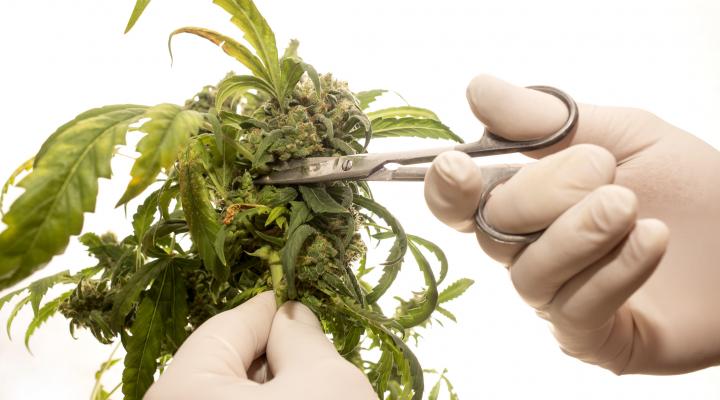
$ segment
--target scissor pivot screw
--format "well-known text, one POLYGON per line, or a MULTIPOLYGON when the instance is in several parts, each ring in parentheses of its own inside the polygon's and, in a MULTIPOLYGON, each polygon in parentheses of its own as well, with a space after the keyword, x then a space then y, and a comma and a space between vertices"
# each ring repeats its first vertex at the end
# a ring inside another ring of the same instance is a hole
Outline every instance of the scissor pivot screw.
POLYGON ((341 167, 343 171, 347 171, 351 169, 353 167, 353 163, 351 159, 347 159, 343 161, 341 167))

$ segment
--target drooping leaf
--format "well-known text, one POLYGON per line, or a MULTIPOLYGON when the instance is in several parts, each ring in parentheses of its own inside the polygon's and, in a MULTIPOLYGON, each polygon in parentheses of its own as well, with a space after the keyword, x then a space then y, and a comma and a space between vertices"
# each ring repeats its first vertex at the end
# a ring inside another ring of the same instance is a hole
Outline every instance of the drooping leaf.
POLYGON ((144 106, 120 105, 103 107, 82 114, 56 131, 45 143, 36 157, 33 171, 18 184, 26 190, 13 204, 2 220, 8 226, 0 235, 0 289, 5 288, 30 275, 64 250, 71 236, 80 233, 83 223, 83 213, 94 211, 98 188, 98 178, 110 178, 110 162, 115 146, 123 143, 129 125, 137 120, 145 111, 144 106))
POLYGON ((66 270, 56 274, 40 279, 30 284, 28 288, 31 303, 34 314, 37 317, 40 306, 40 303, 43 297, 50 288, 59 283, 68 283, 70 279, 70 275, 68 270, 66 270))
POLYGON ((124 32, 127 33, 131 30, 150 2, 150 0, 137 0, 124 32))
POLYGON ((435 310, 447 318, 453 321, 453 322, 457 322, 455 315, 448 310, 438 305, 435 310))
POLYGON ((167 281, 161 296, 161 305, 163 308, 162 314, 164 319, 164 324, 165 335, 168 339, 173 353, 177 350, 187 337, 186 327, 188 323, 187 319, 189 311, 187 301, 187 292, 183 278, 176 267, 176 265, 167 270, 167 281))
POLYGON ((277 96, 275 90, 269 83, 262 79, 254 76, 246 75, 234 75, 223 80, 218 86, 215 105, 216 111, 220 112, 224 103, 235 96, 244 94, 247 89, 256 89, 277 96))
POLYGON ((4 209, 3 205, 5 196, 9 190, 10 187, 15 184, 15 180, 24 172, 29 171, 33 168, 34 158, 31 158, 16 168, 16 169, 5 182, 0 193, 0 215, 4 217, 4 209))
POLYGON ((21 288, 6 294, 1 298, 0 299, 0 310, 3 310, 2 309, 6 303, 7 303, 13 298, 19 294, 25 291, 27 288, 21 288))
POLYGON ((168 39, 168 48, 172 57, 171 43, 174 36, 181 33, 189 33, 206 39, 210 41, 221 48, 224 52, 233 57, 249 69, 253 75, 266 81, 270 80, 267 70, 260 59, 253 54, 248 48, 235 40, 219 33, 205 28, 193 27, 185 27, 173 31, 168 39))
POLYGON ((275 87, 279 86, 280 80, 280 73, 277 46, 275 36, 273 32, 265 19, 258 10, 252 0, 214 0, 213 2, 221 7, 232 15, 231 21, 243 31, 244 37, 253 48, 266 67, 269 73, 270 81, 275 87))
POLYGON ((419 249, 411 242, 409 248, 417 263, 423 275, 426 288, 418 295, 413 299, 415 304, 396 317, 399 323, 405 328, 410 328, 420 324, 427 320, 435 309, 438 303, 438 293, 435 278, 429 263, 419 249))
POLYGON ((28 296, 18 302, 12 310, 8 318, 6 325, 6 331, 9 339, 11 339, 11 330, 12 324, 17 315, 22 308, 30 302, 30 297, 28 296))
POLYGON ((131 170, 132 179, 117 205, 122 205, 139 194, 146 188, 155 181, 161 169, 170 167, 175 161, 178 153, 192 135, 196 135, 203 120, 202 115, 195 110, 183 110, 180 106, 165 103, 155 106, 149 109, 142 117, 150 119, 142 125, 139 130, 148 134, 137 143, 137 151, 141 154, 135 162, 131 170))
POLYGON ((111 324, 117 331, 123 327, 126 317, 132 308, 133 304, 137 302, 141 292, 146 289, 151 282, 162 272, 172 264, 173 258, 166 257, 152 261, 144 265, 137 271, 133 274, 129 280, 116 295, 113 300, 113 307, 111 311, 111 324))
POLYGON ((27 328, 25 336, 25 345, 29 352, 30 351, 29 342, 30 338, 39 327, 52 316, 56 313, 60 304, 72 294, 74 290, 70 290, 43 305, 35 315, 27 328))
POLYGON ((373 137, 413 137, 451 140, 456 142, 463 143, 463 140, 442 123, 433 119, 410 117, 396 118, 388 117, 371 120, 373 137))
POLYGON ((416 244, 421 246, 425 248, 433 254, 437 259, 440 263, 441 267, 438 279, 437 280, 437 285, 440 285, 444 280, 447 274, 449 266, 448 260, 446 255, 438 245, 418 236, 412 235, 408 235, 408 239, 416 244))
POLYGON ((312 235, 316 233, 315 229, 308 225, 300 225, 288 239, 281 251, 281 260, 284 274, 287 285, 287 290, 288 298, 292 300, 297 298, 297 290, 295 284, 295 265, 299 254, 306 240, 312 235))
POLYGON ((444 303, 452 300, 458 297, 464 293, 475 282, 471 279, 466 278, 462 278, 449 285, 443 290, 441 292, 438 297, 438 304, 444 303))
POLYGON ((385 293, 397 276, 399 272, 402 262, 408 246, 408 242, 406 234, 402 226, 392 214, 384 207, 372 200, 362 196, 354 196, 353 202, 359 206, 373 213, 383 219, 389 226, 396 237, 385 263, 382 274, 377 284, 366 297, 369 303, 374 303, 385 293))
POLYGON ((319 214, 328 213, 346 213, 349 211, 331 197, 323 187, 304 186, 300 185, 299 189, 306 203, 314 212, 319 214))
POLYGON ((218 216, 212 203, 210 197, 203 174, 202 163, 198 160, 199 152, 196 145, 190 145, 183 153, 180 158, 180 164, 178 168, 178 179, 180 187, 180 198, 191 237, 207 269, 212 272, 216 279, 220 282, 226 281, 229 272, 227 268, 218 262, 215 246, 216 236, 220 228, 218 216))
POLYGON ((414 117, 434 120, 439 121, 439 119, 435 113, 427 109, 409 106, 401 106, 399 107, 395 107, 387 108, 367 113, 368 118, 371 120, 382 118, 391 118, 414 117))
POLYGON ((373 89, 375 90, 364 91, 356 93, 355 92, 355 96, 358 100, 360 109, 363 110, 367 109, 370 104, 376 100, 376 99, 387 91, 382 89, 373 89))
POLYGON ((161 296, 166 284, 170 285, 168 277, 168 269, 164 273, 154 286, 150 294, 144 297, 139 306, 130 331, 131 335, 127 340, 125 347, 127 352, 124 363, 125 367, 122 377, 123 386, 122 391, 125 396, 125 400, 142 400, 145 393, 154 381, 153 376, 157 368, 157 360, 161 353, 161 344, 164 332, 163 325, 163 318, 160 307, 161 296))

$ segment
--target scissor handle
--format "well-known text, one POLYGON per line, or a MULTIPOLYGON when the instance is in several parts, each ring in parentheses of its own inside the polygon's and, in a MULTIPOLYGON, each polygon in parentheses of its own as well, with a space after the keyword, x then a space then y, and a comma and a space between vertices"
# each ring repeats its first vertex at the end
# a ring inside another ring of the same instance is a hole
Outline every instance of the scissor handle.
POLYGON ((484 210, 491 193, 494 188, 508 180, 520 170, 521 166, 496 166, 482 169, 482 176, 484 188, 480 198, 477 211, 475 217, 475 223, 478 228, 492 238, 496 242, 508 244, 516 243, 527 244, 531 243, 538 239, 543 232, 543 230, 525 234, 510 234, 499 231, 486 221, 484 214, 484 210))
POLYGON ((550 94, 561 100, 568 110, 568 117, 564 123, 556 132, 549 136, 534 140, 522 141, 513 141, 505 139, 491 132, 486 128, 483 135, 479 141, 456 146, 455 150, 461 151, 473 156, 486 156, 518 152, 525 152, 544 148, 556 144, 565 138, 574 128, 578 119, 578 110, 575 101, 566 93, 556 88, 549 86, 528 86, 528 88, 550 94))
MULTIPOLYGON (((479 142, 463 145, 465 149, 458 149, 472 155, 485 155, 500 154, 519 151, 530 151, 553 145, 564 139, 574 128, 578 119, 577 105, 571 97, 561 90, 547 86, 530 86, 529 88, 553 95, 560 99, 566 106, 568 110, 568 118, 560 129, 552 135, 541 139, 529 141, 509 141, 494 134, 486 129, 483 136, 479 142)), ((519 171, 521 167, 511 166, 483 169, 484 189, 481 196, 475 218, 475 223, 478 228, 497 242, 509 244, 515 243, 528 244, 538 239, 544 230, 523 234, 510 234, 499 231, 486 221, 484 214, 484 210, 491 193, 494 188, 508 180, 519 171)))

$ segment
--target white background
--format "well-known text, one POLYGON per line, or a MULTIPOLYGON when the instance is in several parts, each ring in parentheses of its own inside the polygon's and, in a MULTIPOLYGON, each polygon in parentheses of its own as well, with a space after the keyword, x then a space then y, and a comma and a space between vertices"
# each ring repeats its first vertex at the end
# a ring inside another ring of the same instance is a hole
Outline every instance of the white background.
MULTIPOLYGON (((400 92, 411 104, 430 108, 467 141, 480 136, 481 128, 468 109, 463 93, 471 76, 484 71, 521 85, 546 84, 560 87, 582 102, 643 107, 720 148, 720 24, 720 3, 712 0, 656 1, 605 0, 596 2, 519 0, 439 1, 277 1, 258 0, 258 5, 274 29, 281 47, 293 36, 301 40, 300 54, 321 72, 332 71, 336 77, 349 81, 353 90, 385 88, 400 92)), ((178 26, 191 25, 213 28, 235 37, 240 36, 221 9, 197 0, 156 0, 129 36, 122 34, 133 0, 0 0, 0 122, 0 175, 7 176, 19 164, 31 156, 55 128, 88 108, 115 103, 181 103, 205 84, 217 82, 230 69, 243 69, 208 42, 194 37, 178 37, 175 43, 175 64, 171 69, 166 49, 167 34, 178 26)), ((447 368, 462 399, 552 398, 557 399, 707 399, 720 397, 720 370, 716 368, 676 377, 616 376, 563 355, 544 324, 516 296, 503 268, 486 257, 477 247, 472 236, 458 234, 437 222, 425 207, 420 184, 376 184, 374 193, 404 224, 407 231, 433 239, 449 253, 452 279, 467 275, 477 282, 465 297, 448 305, 460 322, 428 332, 417 353, 425 368, 447 368)), ((92 386, 92 374, 110 350, 82 331, 77 341, 70 338, 64 318, 54 318, 31 341, 34 357, 23 348, 22 335, 31 313, 23 312, 16 322, 13 342, 0 333, 0 399, 86 399, 92 386)), ((127 162, 114 169, 119 183, 102 183, 97 215, 87 217, 86 230, 129 232, 122 210, 111 209, 127 179, 127 162)), ((92 265, 74 240, 66 252, 37 276, 92 265)), ((9 309, 0 312, 0 321, 7 319, 9 309)), ((717 312, 716 305, 708 305, 708 312, 717 312)))

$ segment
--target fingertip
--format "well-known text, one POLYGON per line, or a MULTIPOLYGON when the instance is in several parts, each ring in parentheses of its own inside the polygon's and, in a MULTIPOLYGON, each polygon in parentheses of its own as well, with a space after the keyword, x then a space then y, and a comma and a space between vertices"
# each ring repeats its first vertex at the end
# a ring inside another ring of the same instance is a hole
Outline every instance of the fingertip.
POLYGON ((436 158, 426 176, 424 191, 427 204, 433 214, 441 221, 455 229, 464 232, 471 232, 474 226, 473 218, 482 190, 482 179, 480 169, 467 154, 457 151, 450 151, 441 154, 436 158))
MULTIPOLYGON (((653 267, 657 266, 659 260, 664 254, 668 246, 670 235, 669 229, 665 223, 657 219, 641 219, 636 222, 632 237, 635 241, 631 245, 628 255, 636 264, 648 259, 651 262, 644 261, 653 267)), ((632 263, 627 264, 632 266, 632 263)))

